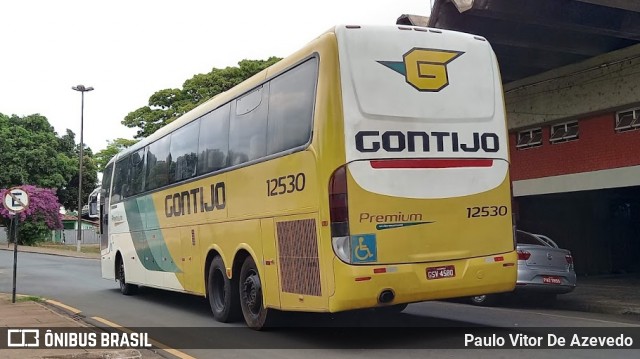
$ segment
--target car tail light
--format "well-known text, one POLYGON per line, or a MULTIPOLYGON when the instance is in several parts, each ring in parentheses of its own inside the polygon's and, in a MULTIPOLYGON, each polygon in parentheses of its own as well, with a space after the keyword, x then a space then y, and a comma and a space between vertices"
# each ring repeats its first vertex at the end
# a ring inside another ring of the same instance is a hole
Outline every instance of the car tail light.
POLYGON ((329 181, 329 202, 332 242, 333 249, 338 258, 347 263, 351 263, 351 248, 349 226, 347 183, 346 182, 346 167, 342 166, 334 172, 329 181))
POLYGON ((527 260, 530 258, 531 254, 530 252, 523 250, 517 250, 518 260, 527 260))
POLYGON ((573 259, 572 255, 568 254, 566 255, 565 256, 566 262, 569 264, 573 264, 573 259))

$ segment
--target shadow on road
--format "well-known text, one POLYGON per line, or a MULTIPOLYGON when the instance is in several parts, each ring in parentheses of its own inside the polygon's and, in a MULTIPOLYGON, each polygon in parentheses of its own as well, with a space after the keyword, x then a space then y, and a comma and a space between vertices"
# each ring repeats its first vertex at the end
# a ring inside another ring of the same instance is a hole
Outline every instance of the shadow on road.
MULTIPOLYGON (((493 302, 488 306, 495 307, 525 309, 553 309, 557 301, 551 297, 529 293, 503 293, 495 296, 493 302)), ((455 298, 446 301, 457 303, 470 304, 470 300, 467 298, 455 298)))
POLYGON ((212 327, 171 327, 169 322, 166 327, 144 328, 128 328, 137 331, 146 332, 154 339, 166 345, 179 349, 287 349, 334 348, 338 349, 355 348, 400 348, 404 349, 461 347, 464 339, 464 334, 472 332, 476 335, 489 335, 499 333, 506 335, 511 331, 504 329, 484 327, 466 322, 429 317, 407 313, 390 314, 377 312, 373 310, 362 310, 337 313, 310 313, 278 312, 278 321, 274 326, 260 332, 249 329, 241 322, 226 324, 215 322, 206 299, 202 297, 141 287, 135 299, 190 312, 192 314, 211 318, 212 327))

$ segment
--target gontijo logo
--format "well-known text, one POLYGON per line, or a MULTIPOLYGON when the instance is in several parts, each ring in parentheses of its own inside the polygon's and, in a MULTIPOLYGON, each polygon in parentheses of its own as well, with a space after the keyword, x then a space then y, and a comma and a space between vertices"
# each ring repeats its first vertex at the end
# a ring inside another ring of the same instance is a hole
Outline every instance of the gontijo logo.
POLYGON ((419 48, 413 48, 403 55, 403 62, 385 61, 377 61, 381 64, 405 76, 406 82, 418 90, 428 92, 437 92, 448 86, 449 82, 446 65, 465 53, 458 51, 433 49, 419 48))

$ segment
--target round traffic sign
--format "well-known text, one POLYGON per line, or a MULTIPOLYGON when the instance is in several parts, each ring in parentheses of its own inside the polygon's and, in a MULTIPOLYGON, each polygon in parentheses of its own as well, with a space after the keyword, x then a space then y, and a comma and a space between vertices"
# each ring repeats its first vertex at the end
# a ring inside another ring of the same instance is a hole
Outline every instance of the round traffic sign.
POLYGON ((28 208, 29 202, 29 196, 26 191, 19 187, 15 187, 9 189, 5 194, 3 200, 3 204, 6 209, 10 212, 14 213, 18 213, 23 211, 28 208))

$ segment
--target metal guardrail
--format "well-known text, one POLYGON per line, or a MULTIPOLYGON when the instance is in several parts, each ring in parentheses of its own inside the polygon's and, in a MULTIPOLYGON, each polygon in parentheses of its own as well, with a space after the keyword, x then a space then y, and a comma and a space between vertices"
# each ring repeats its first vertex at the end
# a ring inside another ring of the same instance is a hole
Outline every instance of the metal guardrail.
MULTIPOLYGON (((82 244, 100 244, 100 239, 99 235, 95 229, 82 229, 82 244)), ((54 239, 54 242, 58 243, 75 244, 77 239, 77 229, 66 229, 62 231, 59 241, 58 239, 54 239)), ((57 235, 53 238, 58 237, 57 235)))

